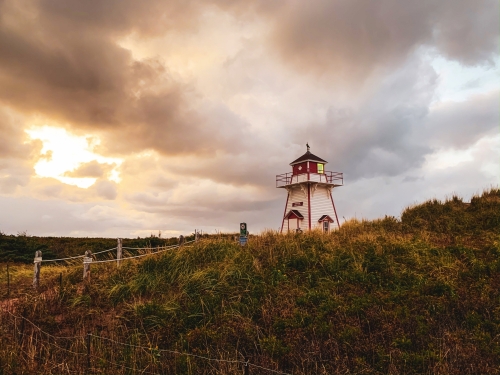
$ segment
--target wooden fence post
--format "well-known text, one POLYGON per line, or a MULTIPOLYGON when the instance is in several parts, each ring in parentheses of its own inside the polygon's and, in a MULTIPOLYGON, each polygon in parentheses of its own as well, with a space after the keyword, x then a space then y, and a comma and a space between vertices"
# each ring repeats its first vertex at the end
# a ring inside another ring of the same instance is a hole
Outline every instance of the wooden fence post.
POLYGON ((199 231, 198 233, 197 229, 195 229, 195 242, 197 242, 199 238, 199 231))
POLYGON ((182 246, 184 242, 184 237, 185 236, 181 235, 179 237, 179 246, 182 246))
POLYGON ((38 249, 35 253, 34 264, 34 269, 33 286, 36 290, 39 287, 40 273, 42 258, 42 252, 38 249))
POLYGON ((92 253, 90 250, 86 250, 85 253, 85 255, 83 259, 84 266, 83 273, 83 278, 84 282, 86 280, 90 281, 90 268, 92 260, 92 253))
POLYGON ((119 238, 117 240, 117 267, 120 267, 121 263, 122 255, 122 240, 123 239, 119 238))

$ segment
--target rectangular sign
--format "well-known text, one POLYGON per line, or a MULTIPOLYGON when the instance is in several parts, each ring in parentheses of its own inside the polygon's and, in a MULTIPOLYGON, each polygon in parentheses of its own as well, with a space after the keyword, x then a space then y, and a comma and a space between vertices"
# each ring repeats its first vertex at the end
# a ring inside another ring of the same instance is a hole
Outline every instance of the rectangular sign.
POLYGON ((90 257, 84 257, 84 263, 90 263, 92 262, 92 258, 90 257))
POLYGON ((42 257, 35 257, 34 259, 34 263, 37 263, 42 262, 42 257))
POLYGON ((301 206, 303 206, 303 202, 294 202, 293 204, 292 202, 292 207, 301 206))

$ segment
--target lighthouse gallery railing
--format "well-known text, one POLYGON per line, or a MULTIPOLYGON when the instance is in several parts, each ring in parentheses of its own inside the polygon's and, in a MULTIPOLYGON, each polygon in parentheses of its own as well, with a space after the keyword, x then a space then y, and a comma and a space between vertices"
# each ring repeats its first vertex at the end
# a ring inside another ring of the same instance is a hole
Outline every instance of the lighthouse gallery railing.
POLYGON ((333 184, 339 186, 343 185, 343 173, 339 172, 326 171, 323 173, 307 173, 298 174, 294 175, 293 172, 282 174, 276 176, 276 186, 277 188, 292 184, 310 181, 313 182, 333 184))

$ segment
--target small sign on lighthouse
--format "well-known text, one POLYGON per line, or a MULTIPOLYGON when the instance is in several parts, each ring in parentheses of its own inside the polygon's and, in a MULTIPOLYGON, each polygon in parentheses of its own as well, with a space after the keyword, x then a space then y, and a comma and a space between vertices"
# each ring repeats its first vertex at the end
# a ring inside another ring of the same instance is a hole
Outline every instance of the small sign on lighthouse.
POLYGON ((307 144, 307 152, 303 155, 291 163, 292 168, 292 172, 281 174, 276 176, 276 187, 286 189, 287 193, 287 199, 281 227, 281 232, 298 232, 306 230, 319 229, 328 233, 331 229, 339 228, 339 223, 332 194, 332 190, 336 187, 343 186, 343 173, 338 172, 326 171, 325 166, 328 162, 321 158, 311 153, 309 145, 307 144))

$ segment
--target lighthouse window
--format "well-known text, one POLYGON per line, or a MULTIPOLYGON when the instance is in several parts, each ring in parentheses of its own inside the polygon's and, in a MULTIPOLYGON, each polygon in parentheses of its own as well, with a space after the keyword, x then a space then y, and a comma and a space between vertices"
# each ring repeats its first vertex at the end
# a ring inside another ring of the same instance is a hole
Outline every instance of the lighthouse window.
POLYGON ((329 230, 329 221, 323 221, 323 230, 324 232, 328 232, 329 230))
POLYGON ((324 164, 322 164, 318 163, 317 166, 317 172, 320 174, 324 173, 324 164))

